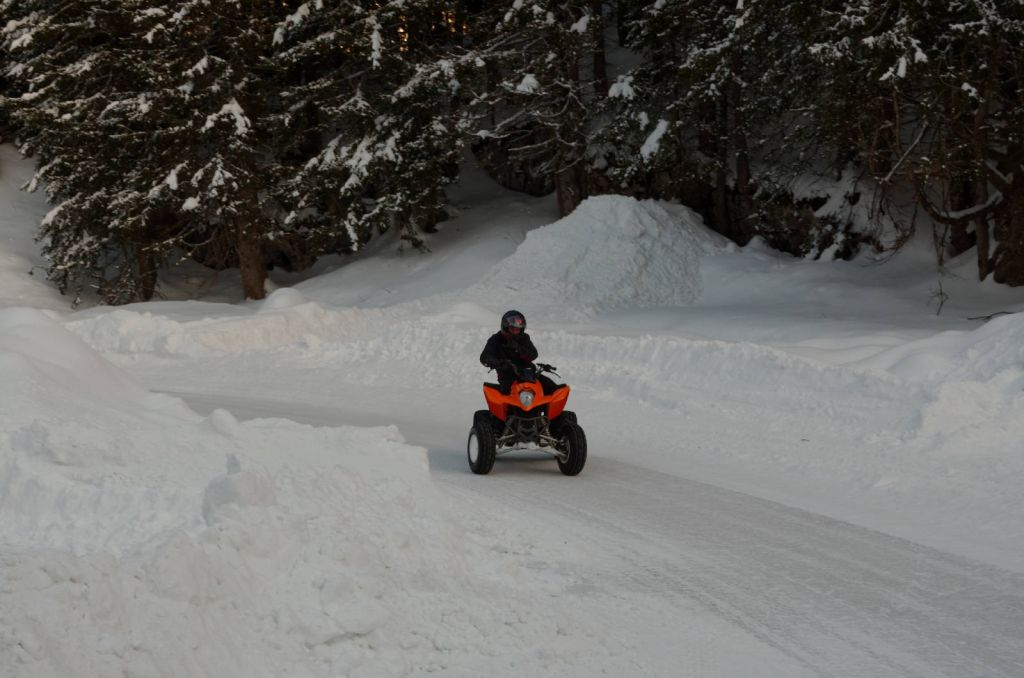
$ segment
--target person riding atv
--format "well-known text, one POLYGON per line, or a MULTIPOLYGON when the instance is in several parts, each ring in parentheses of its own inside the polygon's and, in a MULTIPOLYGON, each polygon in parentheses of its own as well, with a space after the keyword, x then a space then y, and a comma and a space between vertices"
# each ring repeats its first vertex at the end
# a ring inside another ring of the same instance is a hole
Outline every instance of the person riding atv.
MULTIPOLYGON (((489 338, 480 356, 480 361, 484 366, 496 370, 498 382, 502 393, 507 394, 516 377, 516 368, 529 367, 539 354, 526 331, 526 321, 523 314, 515 310, 509 310, 501 317, 500 330, 489 338)), ((556 385, 551 379, 539 373, 536 378, 541 384, 544 394, 549 395, 553 392, 556 385)))
POLYGON ((490 337, 480 359, 482 364, 498 371, 499 383, 483 383, 483 393, 488 409, 475 411, 467 442, 467 458, 470 469, 474 474, 485 475, 492 470, 497 456, 518 449, 535 450, 549 454, 557 460, 559 469, 564 475, 575 476, 581 472, 587 460, 587 441, 575 412, 565 409, 571 388, 566 384, 556 384, 542 373, 558 374, 552 365, 532 362, 539 354, 526 332, 526 321, 522 313, 512 310, 503 315, 501 322, 501 331, 490 337))

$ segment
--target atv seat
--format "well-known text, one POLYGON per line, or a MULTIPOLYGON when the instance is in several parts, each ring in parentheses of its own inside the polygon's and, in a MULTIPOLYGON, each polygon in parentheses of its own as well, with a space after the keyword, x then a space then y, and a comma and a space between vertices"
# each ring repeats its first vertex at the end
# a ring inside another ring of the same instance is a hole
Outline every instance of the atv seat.
POLYGON ((486 382, 483 384, 485 387, 489 387, 500 390, 500 385, 496 383, 490 383, 486 382))

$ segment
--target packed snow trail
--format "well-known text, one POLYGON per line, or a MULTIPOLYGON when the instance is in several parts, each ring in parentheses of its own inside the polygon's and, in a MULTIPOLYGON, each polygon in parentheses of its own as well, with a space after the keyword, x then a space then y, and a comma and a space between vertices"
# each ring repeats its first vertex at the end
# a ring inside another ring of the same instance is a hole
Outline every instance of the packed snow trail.
MULTIPOLYGON (((528 453, 500 458, 491 476, 479 477, 468 473, 462 448, 463 410, 470 411, 470 399, 445 402, 450 417, 411 402, 390 411, 408 413, 396 423, 409 441, 428 448, 433 477, 476 516, 493 516, 496 526, 514 524, 526 531, 533 523, 564 536, 584 566, 577 584, 562 594, 568 601, 599 591, 621 595, 624 606, 637 597, 662 599, 682 611, 697 605, 795 660, 815 676, 951 676, 1024 676, 1024 576, 770 501, 601 458, 601 440, 591 439, 592 457, 580 478, 563 478, 551 459, 528 453)), ((371 412, 218 394, 176 393, 201 414, 223 406, 241 417, 281 416, 316 425, 378 424, 371 412)), ((677 619, 665 619, 668 625, 685 622, 686 611, 677 619)))

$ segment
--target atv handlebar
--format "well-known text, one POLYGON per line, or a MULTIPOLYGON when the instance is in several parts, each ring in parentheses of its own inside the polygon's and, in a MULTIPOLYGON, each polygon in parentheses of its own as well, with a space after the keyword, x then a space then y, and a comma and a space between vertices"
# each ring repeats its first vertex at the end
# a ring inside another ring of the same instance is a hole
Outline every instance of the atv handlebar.
POLYGON ((556 371, 555 367, 549 364, 543 363, 528 363, 527 365, 519 366, 514 362, 510 360, 506 360, 499 365, 492 366, 491 369, 511 369, 516 375, 517 379, 521 379, 523 370, 532 369, 538 373, 550 373, 559 376, 556 371))

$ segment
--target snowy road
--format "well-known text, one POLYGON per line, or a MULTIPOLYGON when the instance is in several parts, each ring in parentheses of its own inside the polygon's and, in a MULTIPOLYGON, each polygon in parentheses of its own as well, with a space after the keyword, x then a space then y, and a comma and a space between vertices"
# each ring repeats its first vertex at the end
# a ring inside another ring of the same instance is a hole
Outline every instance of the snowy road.
MULTIPOLYGON (((811 676, 1024 676, 1024 576, 773 502, 602 458, 599 444, 591 440, 592 455, 584 474, 574 480, 561 477, 552 461, 526 455, 512 461, 502 457, 491 476, 477 477, 467 472, 462 449, 452 443, 451 423, 409 415, 405 421, 376 419, 368 412, 296 403, 209 394, 175 393, 201 414, 223 406, 240 418, 277 416, 317 425, 396 423, 409 442, 428 448, 432 473, 439 484, 480 516, 492 516, 496 524, 526 529, 543 521, 546 533, 560 533, 575 556, 577 584, 562 594, 569 600, 608 591, 622 600, 657 600, 678 614, 665 617, 665 640, 675 625, 693 625, 687 617, 696 606, 786 655, 811 676)), ((558 562, 538 552, 537 561, 558 562)))

